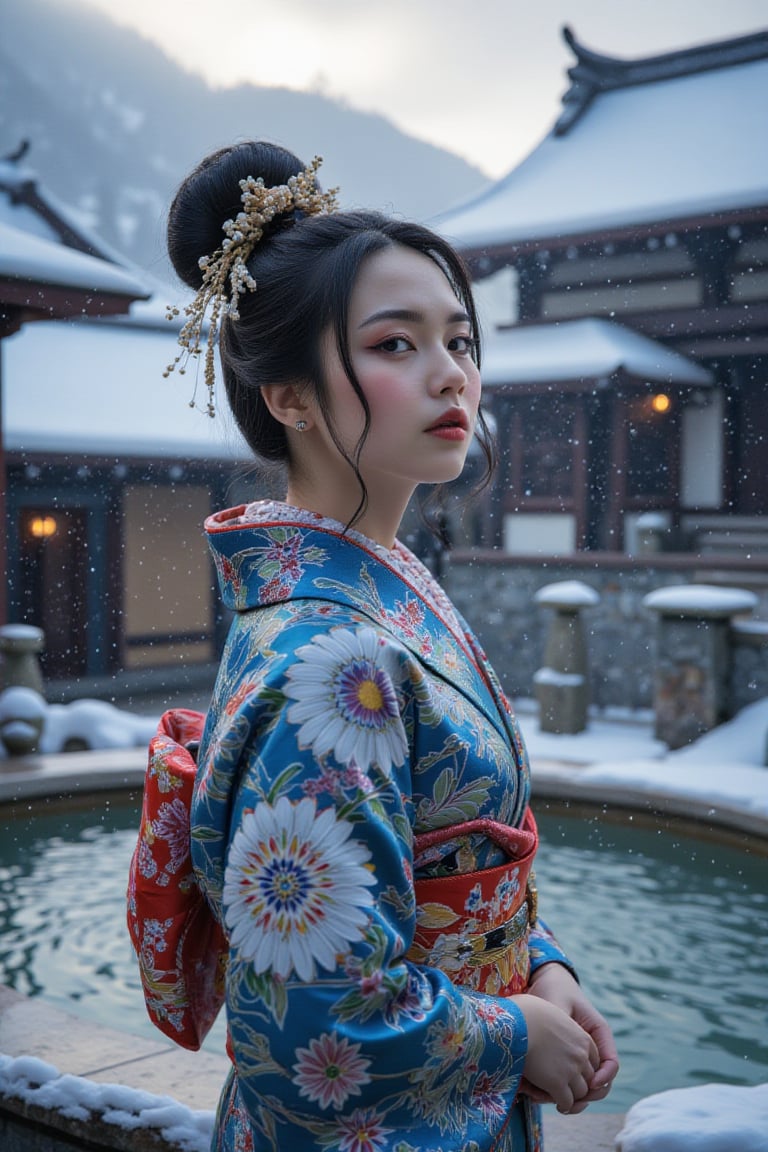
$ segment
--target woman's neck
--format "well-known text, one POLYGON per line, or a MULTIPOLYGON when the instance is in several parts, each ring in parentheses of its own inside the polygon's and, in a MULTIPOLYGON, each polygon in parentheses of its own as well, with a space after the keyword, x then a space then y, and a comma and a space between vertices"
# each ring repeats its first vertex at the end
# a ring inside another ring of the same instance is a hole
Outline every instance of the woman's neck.
MULTIPOLYGON (((347 525, 355 514, 359 501, 358 486, 353 477, 343 492, 313 488, 296 480, 289 481, 285 499, 288 504, 330 518, 347 525)), ((398 500, 393 491, 387 499, 373 499, 369 493, 368 503, 363 513, 351 526, 358 532, 389 550, 393 547, 410 495, 404 500, 402 494, 398 500)))

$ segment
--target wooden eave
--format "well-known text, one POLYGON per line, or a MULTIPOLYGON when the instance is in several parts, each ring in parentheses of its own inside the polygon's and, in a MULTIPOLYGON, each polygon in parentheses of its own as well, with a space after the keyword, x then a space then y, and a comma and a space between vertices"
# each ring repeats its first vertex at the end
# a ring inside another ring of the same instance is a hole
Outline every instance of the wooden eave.
MULTIPOLYGON (((144 456, 128 451, 116 453, 95 453, 87 451, 87 462, 90 469, 95 472, 101 470, 108 471, 114 467, 118 454, 120 464, 137 473, 145 473, 153 470, 159 473, 182 464, 186 477, 194 477, 198 480, 203 480, 220 471, 222 466, 229 467, 229 462, 217 457, 189 457, 181 458, 158 455, 144 456)), ((19 467, 35 465, 51 473, 58 468, 70 469, 73 455, 83 456, 81 450, 54 448, 30 448, 9 446, 5 448, 6 463, 19 467)), ((89 482, 84 480, 79 486, 87 487, 89 482)))
POLYGON ((126 314, 131 304, 140 297, 123 293, 97 292, 70 286, 8 278, 0 280, 0 338, 11 334, 19 329, 22 324, 39 320, 70 319, 83 316, 96 317, 126 314))
POLYGON ((768 204, 754 207, 658 220, 590 231, 544 235, 535 238, 506 241, 497 245, 469 246, 461 248, 461 254, 473 273, 480 273, 483 278, 505 266, 514 265, 518 259, 546 250, 551 253, 575 247, 625 243, 634 244, 640 243, 651 237, 662 237, 671 232, 682 233, 716 228, 725 229, 734 225, 768 224, 768 204))
POLYGON ((494 383, 485 385, 485 392, 488 397, 497 397, 505 399, 557 394, 573 396, 596 392, 617 395, 625 388, 633 392, 645 392, 667 388, 679 395, 697 386, 689 383, 666 382, 662 380, 649 380, 643 376, 639 376, 620 366, 611 373, 563 380, 505 383, 494 383))
POLYGON ((576 395, 592 391, 597 385, 598 379, 612 381, 616 374, 614 373, 607 377, 574 378, 569 380, 536 381, 529 383, 522 382, 498 383, 484 385, 484 393, 489 397, 504 399, 545 395, 576 395))
POLYGON ((633 329, 653 339, 674 340, 702 337, 719 337, 751 342, 754 333, 768 334, 768 302, 751 301, 739 304, 723 304, 709 308, 695 307, 665 311, 639 312, 626 317, 633 329))
POLYGON ((685 339, 675 344, 675 350, 692 358, 718 360, 761 357, 768 355, 768 335, 755 337, 730 337, 726 334, 719 337, 691 339, 685 339))

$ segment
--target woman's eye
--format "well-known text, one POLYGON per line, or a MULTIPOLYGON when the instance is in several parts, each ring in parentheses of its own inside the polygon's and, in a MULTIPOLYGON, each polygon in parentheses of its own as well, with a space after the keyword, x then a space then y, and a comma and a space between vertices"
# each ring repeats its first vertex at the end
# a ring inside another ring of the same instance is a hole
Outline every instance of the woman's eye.
POLYGON ((474 336, 468 335, 459 335, 452 338, 449 344, 449 350, 453 352, 457 352, 461 354, 471 354, 476 346, 477 342, 474 336))
POLYGON ((409 350, 412 346, 409 340, 404 337, 390 337, 380 342, 375 346, 376 350, 388 353, 400 353, 409 350))

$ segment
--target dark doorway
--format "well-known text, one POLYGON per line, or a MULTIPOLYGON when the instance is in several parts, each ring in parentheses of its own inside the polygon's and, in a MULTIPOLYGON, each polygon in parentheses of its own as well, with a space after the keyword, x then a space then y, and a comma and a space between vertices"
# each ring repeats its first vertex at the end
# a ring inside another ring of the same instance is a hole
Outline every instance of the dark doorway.
POLYGON ((83 675, 87 668, 87 590, 88 580, 87 511, 82 508, 25 507, 20 516, 20 578, 17 599, 21 621, 42 628, 45 634, 45 646, 40 658, 45 679, 83 675))

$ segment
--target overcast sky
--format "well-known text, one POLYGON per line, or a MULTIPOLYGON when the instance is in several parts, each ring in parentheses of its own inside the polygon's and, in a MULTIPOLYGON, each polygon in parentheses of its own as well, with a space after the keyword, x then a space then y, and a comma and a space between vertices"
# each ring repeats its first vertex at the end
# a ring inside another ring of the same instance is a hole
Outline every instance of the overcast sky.
POLYGON ((629 57, 648 55, 768 28, 768 0, 201 0, 62 0, 90 5, 159 44, 170 56, 214 85, 255 84, 321 90, 358 108, 383 113, 406 132, 459 153, 492 176, 500 176, 516 164, 550 128, 567 82, 565 71, 573 57, 562 39, 560 28, 569 23, 580 41, 595 51, 629 57))

